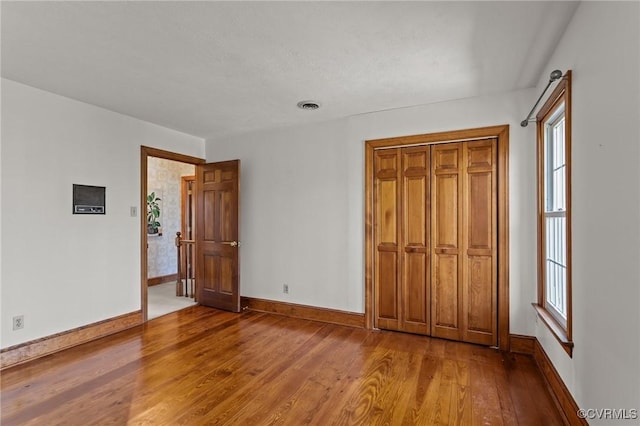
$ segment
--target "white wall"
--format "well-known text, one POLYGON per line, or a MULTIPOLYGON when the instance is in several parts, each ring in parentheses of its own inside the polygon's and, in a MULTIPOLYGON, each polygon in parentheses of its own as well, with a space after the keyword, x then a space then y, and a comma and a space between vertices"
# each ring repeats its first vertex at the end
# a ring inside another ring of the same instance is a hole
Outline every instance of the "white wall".
POLYGON ((356 116, 345 120, 248 134, 217 141, 208 141, 206 147, 208 162, 239 158, 242 162, 241 199, 241 295, 360 312, 364 312, 364 140, 505 124, 510 124, 510 185, 511 329, 514 333, 533 334, 534 315, 530 304, 535 298, 535 165, 535 147, 532 128, 523 129, 518 125, 530 107, 535 95, 533 89, 517 92, 356 116), (286 296, 282 291, 282 283, 289 283, 290 293, 286 296))
POLYGON ((139 217, 130 217, 130 206, 137 206, 139 214, 144 211, 139 204, 140 178, 140 146, 145 145, 201 157, 204 153, 204 142, 200 139, 4 79, 2 83, 2 131, 1 196, 2 200, 1 347, 6 347, 140 309, 140 290, 139 217), (72 215, 72 183, 106 186, 106 216, 72 215), (25 315, 25 329, 12 332, 11 319, 17 315, 25 315))
MULTIPOLYGON (((581 408, 640 409, 640 166, 640 2, 582 2, 558 47, 541 77, 539 91, 546 84, 550 71, 557 68, 563 70, 572 69, 572 77, 573 255, 573 338, 575 345, 573 358, 569 358, 541 321, 537 325, 536 334, 581 408)), ((611 420, 592 419, 589 424, 617 424, 611 420)), ((637 418, 628 424, 639 424, 637 418)))
POLYGON ((241 295, 356 311, 362 309, 361 294, 353 291, 347 284, 348 265, 355 260, 346 249, 349 242, 347 215, 349 191, 347 185, 348 164, 345 121, 246 135, 208 148, 208 159, 212 161, 241 158, 241 222, 240 226, 241 256, 241 295), (289 296, 282 293, 284 283, 289 285, 289 296))

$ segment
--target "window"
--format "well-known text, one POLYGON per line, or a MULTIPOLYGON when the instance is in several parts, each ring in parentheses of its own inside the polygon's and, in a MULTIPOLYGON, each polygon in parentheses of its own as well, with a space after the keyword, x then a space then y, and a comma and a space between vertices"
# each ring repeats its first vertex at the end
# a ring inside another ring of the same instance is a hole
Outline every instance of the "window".
POLYGON ((568 353, 572 356, 571 325, 571 219, 570 213, 571 197, 571 171, 570 167, 571 141, 571 111, 570 98, 571 70, 563 77, 550 97, 537 115, 538 173, 538 302, 535 306, 540 316, 568 353))

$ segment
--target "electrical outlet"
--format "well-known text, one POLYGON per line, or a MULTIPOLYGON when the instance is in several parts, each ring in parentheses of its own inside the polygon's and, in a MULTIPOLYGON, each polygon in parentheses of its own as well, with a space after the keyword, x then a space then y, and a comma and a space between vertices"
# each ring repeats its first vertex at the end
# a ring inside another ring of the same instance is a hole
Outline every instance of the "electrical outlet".
POLYGON ((17 330, 25 328, 24 327, 24 315, 20 315, 18 316, 14 316, 13 319, 13 330, 17 330))
POLYGON ((288 294, 289 292, 289 288, 288 284, 283 284, 283 293, 288 294))

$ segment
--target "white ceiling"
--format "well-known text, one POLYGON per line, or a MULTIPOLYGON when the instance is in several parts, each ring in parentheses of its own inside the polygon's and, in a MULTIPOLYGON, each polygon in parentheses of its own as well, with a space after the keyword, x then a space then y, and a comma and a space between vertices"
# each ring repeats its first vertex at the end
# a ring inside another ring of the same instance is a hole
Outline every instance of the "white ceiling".
POLYGON ((204 138, 213 138, 262 129, 333 119, 370 112, 488 94, 535 86, 556 44, 577 7, 577 2, 118 2, 1 2, 2 76, 6 78, 204 138), (315 111, 302 111, 295 106, 299 100, 318 100, 323 108, 315 111))

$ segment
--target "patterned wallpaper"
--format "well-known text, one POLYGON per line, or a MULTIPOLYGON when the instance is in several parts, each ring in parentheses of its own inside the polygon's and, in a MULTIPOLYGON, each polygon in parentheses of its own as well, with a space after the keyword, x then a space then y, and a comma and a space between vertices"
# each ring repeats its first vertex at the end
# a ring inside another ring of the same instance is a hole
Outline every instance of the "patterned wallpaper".
MULTIPOLYGON (((174 161, 152 157, 148 157, 148 164, 147 183, 148 193, 155 191, 157 196, 163 200, 160 202, 161 214, 160 218, 162 234, 148 235, 148 246, 147 258, 149 278, 174 274, 177 272, 177 255, 174 241, 176 232, 180 231, 181 225, 180 211, 181 205, 181 176, 195 175, 195 166, 174 161)), ((146 216, 146 206, 142 210, 146 216)))

